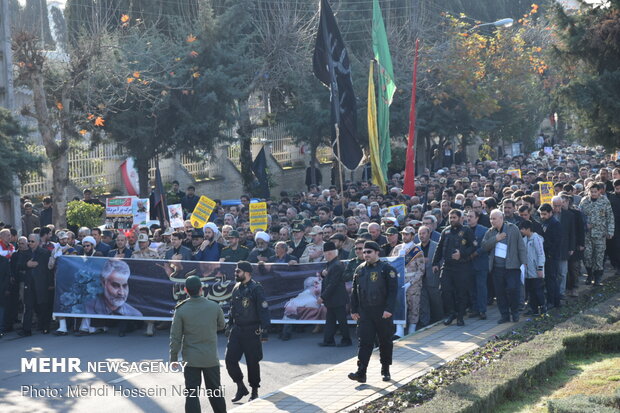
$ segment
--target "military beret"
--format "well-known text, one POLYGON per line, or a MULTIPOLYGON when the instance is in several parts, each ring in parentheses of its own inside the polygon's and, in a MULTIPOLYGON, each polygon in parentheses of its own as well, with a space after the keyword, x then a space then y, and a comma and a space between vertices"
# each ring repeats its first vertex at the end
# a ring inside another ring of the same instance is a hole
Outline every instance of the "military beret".
POLYGON ((238 231, 234 230, 232 230, 228 233, 228 237, 233 238, 239 238, 239 234, 238 231))
POLYGON ((339 233, 335 233, 337 234, 333 234, 330 238, 330 240, 335 240, 344 241, 342 242, 346 241, 346 237, 343 234, 339 233))
POLYGON ((392 235, 397 234, 399 233, 398 229, 394 227, 391 227, 387 229, 386 232, 387 235, 392 235))
POLYGON ((251 264, 247 261, 239 261, 237 264, 237 268, 243 271, 244 272, 252 273, 252 268, 251 264))
POLYGON ((380 251, 381 249, 377 242, 373 241, 366 241, 364 244, 364 249, 371 249, 375 251, 380 251))

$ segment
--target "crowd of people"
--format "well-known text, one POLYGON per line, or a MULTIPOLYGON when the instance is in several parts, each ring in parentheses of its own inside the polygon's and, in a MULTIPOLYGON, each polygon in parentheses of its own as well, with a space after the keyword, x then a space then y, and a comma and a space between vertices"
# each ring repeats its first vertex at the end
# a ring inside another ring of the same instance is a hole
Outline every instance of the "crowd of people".
MULTIPOLYGON (((252 197, 243 194, 237 203, 225 206, 218 200, 208 223, 198 230, 186 219, 183 228, 138 227, 132 229, 82 228, 56 229, 52 222, 53 199, 45 198, 40 209, 29 200, 23 199, 22 233, 3 223, 0 233, 0 330, 3 335, 21 325, 19 335, 31 336, 35 313, 39 330, 46 335, 52 327, 52 308, 54 296, 54 269, 59 255, 75 255, 151 259, 300 264, 326 261, 325 244, 335 247, 336 257, 344 262, 344 280, 352 283, 356 269, 364 260, 364 242, 373 241, 380 247, 379 256, 404 256, 408 332, 441 320, 446 324, 465 325, 465 317, 486 319, 487 307, 497 303, 501 316, 499 322, 519 321, 520 314, 541 314, 575 295, 582 274, 586 284, 601 286, 606 256, 616 271, 620 271, 620 161, 597 148, 555 147, 552 151, 488 161, 467 161, 465 156, 453 157, 449 166, 417 175, 414 196, 403 195, 403 176, 395 173, 384 192, 369 181, 345 181, 342 190, 334 185, 324 188, 309 183, 306 193, 281 192, 279 200, 268 200, 268 230, 250 231, 249 206, 252 197), (552 182, 554 194, 550 202, 542 202, 540 182, 552 182)), ((53 327, 55 335, 87 335, 102 331, 95 320, 83 319, 78 323, 61 317, 53 327)), ((193 187, 182 193, 177 181, 167 196, 181 202, 187 215, 198 200, 193 187)), ((132 323, 124 322, 118 326, 121 337, 132 328, 132 323)), ((100 202, 86 189, 83 202, 100 202)), ((153 336, 156 326, 148 321, 146 335, 153 336)), ((280 339, 291 339, 291 330, 283 328, 280 339)), ((407 332, 401 325, 394 334, 403 336, 407 332)), ((161 323, 159 329, 170 325, 161 323)))

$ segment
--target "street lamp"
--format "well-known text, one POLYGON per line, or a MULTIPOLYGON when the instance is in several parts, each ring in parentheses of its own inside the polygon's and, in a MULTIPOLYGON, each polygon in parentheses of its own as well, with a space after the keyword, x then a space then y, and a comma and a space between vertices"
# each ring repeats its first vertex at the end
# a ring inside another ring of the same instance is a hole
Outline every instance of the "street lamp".
POLYGON ((487 23, 483 23, 475 26, 468 30, 468 32, 472 32, 472 31, 484 26, 494 26, 500 28, 507 28, 512 26, 514 22, 515 21, 511 18, 504 18, 493 22, 487 23))

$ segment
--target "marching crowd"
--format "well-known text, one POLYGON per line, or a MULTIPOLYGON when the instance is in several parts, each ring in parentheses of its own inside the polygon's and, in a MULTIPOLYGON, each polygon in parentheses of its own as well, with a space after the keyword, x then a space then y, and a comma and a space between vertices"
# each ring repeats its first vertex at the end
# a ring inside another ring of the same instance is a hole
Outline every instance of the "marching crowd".
MULTIPOLYGON (((74 255, 154 259, 297 264, 326 261, 326 255, 344 261, 344 281, 353 281, 356 268, 363 262, 366 242, 373 241, 380 256, 403 256, 405 260, 405 283, 408 332, 441 320, 446 324, 464 325, 465 317, 486 319, 487 307, 497 303, 501 316, 499 323, 519 321, 520 314, 540 314, 576 295, 576 289, 582 274, 586 284, 601 285, 606 256, 617 272, 620 268, 620 161, 604 154, 600 148, 555 147, 551 153, 542 151, 534 156, 504 157, 498 160, 469 162, 463 157, 443 156, 440 169, 416 176, 415 196, 404 195, 402 175, 394 174, 385 193, 369 181, 345 182, 343 190, 309 184, 307 193, 282 193, 279 200, 267 200, 269 224, 267 231, 250 231, 249 196, 241 196, 238 204, 224 206, 218 201, 208 224, 196 230, 188 219, 182 228, 141 227, 128 230, 94 228, 58 229, 52 225, 52 200, 46 197, 38 211, 30 200, 23 200, 22 235, 9 225, 1 224, 0 235, 0 334, 8 333, 21 323, 20 336, 32 335, 34 314, 42 334, 51 332, 55 260, 62 255, 74 255), (549 202, 541 191, 540 182, 553 182, 554 194, 549 202)), ((78 336, 92 334, 107 328, 97 320, 82 319, 73 326, 74 319, 59 319, 55 335, 67 335, 73 329, 78 336)), ((184 194, 176 181, 166 198, 180 202, 189 216, 199 199, 192 186, 184 194)), ((132 322, 120 322, 118 331, 121 336, 132 328, 132 322)), ((84 190, 84 202, 98 203, 89 190, 84 190)), ((291 330, 284 327, 279 338, 291 339, 291 330)), ((146 334, 152 337, 155 325, 148 321, 146 334)), ((405 335, 404 326, 398 326, 396 336, 405 335)), ((341 297, 343 307, 349 300, 348 294, 341 297)), ((166 322, 156 327, 167 328, 166 322)))

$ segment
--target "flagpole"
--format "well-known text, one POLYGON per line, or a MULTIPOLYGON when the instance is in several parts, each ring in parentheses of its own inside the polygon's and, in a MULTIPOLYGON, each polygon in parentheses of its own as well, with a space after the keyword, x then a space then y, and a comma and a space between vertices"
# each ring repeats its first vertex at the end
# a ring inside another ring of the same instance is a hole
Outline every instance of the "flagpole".
POLYGON ((408 143, 406 155, 406 162, 404 182, 403 193, 410 196, 415 195, 415 138, 416 116, 416 104, 417 82, 418 52, 419 42, 416 38, 413 71, 412 92, 410 112, 409 131, 408 143))
MULTIPOLYGON (((338 163, 338 168, 339 172, 338 172, 340 184, 341 192, 341 199, 342 213, 344 214, 345 209, 344 200, 344 191, 343 178, 342 163, 338 157, 336 157, 336 159, 338 163)), ((340 144, 339 127, 337 123, 335 125, 336 136, 336 140, 337 150, 340 157, 341 155, 340 148, 340 144)))

